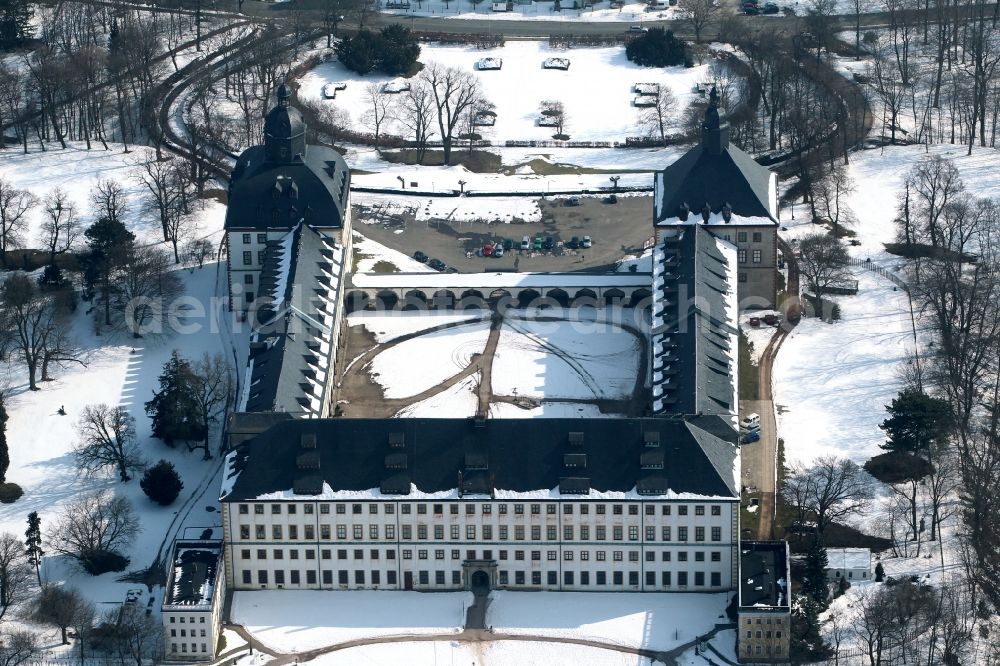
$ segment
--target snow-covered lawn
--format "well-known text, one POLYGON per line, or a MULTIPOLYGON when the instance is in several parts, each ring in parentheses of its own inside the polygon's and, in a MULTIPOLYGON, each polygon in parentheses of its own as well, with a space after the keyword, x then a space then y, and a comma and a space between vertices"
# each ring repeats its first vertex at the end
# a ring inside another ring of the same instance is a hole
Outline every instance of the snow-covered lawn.
MULTIPOLYGON (((41 391, 27 391, 26 376, 19 361, 5 367, 7 430, 11 463, 6 479, 22 486, 25 495, 14 504, 0 504, 0 530, 23 535, 26 516, 30 511, 38 511, 45 531, 60 518, 67 503, 82 494, 107 487, 131 501, 143 528, 125 554, 131 558, 129 570, 144 569, 169 547, 171 540, 191 527, 187 536, 198 536, 203 528, 219 525, 217 496, 219 459, 203 462, 201 452, 188 453, 184 447, 170 448, 151 438, 149 418, 144 414, 144 403, 150 399, 163 365, 174 348, 189 358, 199 358, 203 352, 220 352, 231 359, 228 333, 211 330, 205 318, 181 317, 181 323, 201 324, 199 331, 184 335, 170 334, 138 340, 126 336, 94 335, 90 318, 85 314, 89 304, 83 303, 71 321, 71 333, 83 352, 86 368, 75 364, 54 371, 54 381, 40 384, 41 391), (125 406, 135 419, 142 456, 151 464, 164 457, 175 465, 185 485, 175 504, 164 508, 151 502, 142 492, 137 478, 123 485, 108 477, 90 478, 82 476, 70 450, 78 439, 76 426, 85 405, 100 403, 125 406), (62 405, 67 415, 56 413, 62 405)), ((145 606, 147 598, 144 586, 119 581, 120 572, 94 577, 77 570, 67 558, 56 555, 51 544, 43 564, 42 579, 72 585, 96 603, 122 603, 128 589, 142 589, 141 605, 145 606)), ((225 275, 217 282, 217 264, 210 264, 195 272, 181 271, 188 295, 209 308, 217 287, 225 288, 225 275)), ((162 596, 162 589, 153 590, 158 603, 162 596)))
POLYGON ((448 593, 429 593, 385 591, 330 591, 263 590, 249 592, 240 590, 233 595, 232 622, 242 625, 261 643, 281 652, 301 652, 357 639, 384 636, 458 633, 464 624, 466 608, 472 603, 472 594, 464 592, 448 593))
POLYGON ((725 609, 731 594, 658 594, 612 593, 526 592, 494 591, 487 612, 487 625, 493 626, 495 631, 512 634, 591 639, 628 647, 668 650, 683 644, 712 629, 716 622, 725 622, 725 609))
POLYGON ((859 295, 831 297, 841 305, 842 320, 829 324, 815 318, 804 318, 786 339, 776 357, 773 373, 779 436, 784 439, 786 460, 807 462, 823 455, 847 456, 860 464, 876 453, 886 437, 878 427, 886 418, 885 407, 901 388, 900 368, 914 345, 908 300, 904 291, 896 290, 891 282, 863 269, 856 269, 855 276, 859 281, 859 295))
MULTIPOLYGON (((123 145, 108 143, 110 150, 104 150, 100 143, 93 142, 91 151, 82 143, 69 142, 65 150, 50 142, 43 153, 36 144, 29 144, 30 153, 25 154, 17 146, 0 151, 0 177, 17 188, 27 190, 43 201, 55 187, 63 188, 74 207, 83 229, 96 221, 90 202, 91 190, 99 180, 116 180, 124 189, 128 204, 125 223, 141 241, 149 243, 163 242, 157 213, 148 207, 149 192, 136 176, 140 164, 155 158, 155 150, 142 146, 129 146, 129 152, 125 154, 123 145)), ((199 201, 190 218, 192 227, 189 238, 212 236, 221 231, 224 222, 226 206, 213 199, 199 201)), ((39 204, 31 213, 25 239, 28 247, 43 247, 39 234, 45 207, 39 204)))
POLYGON ((478 398, 476 392, 476 387, 480 379, 480 374, 476 372, 450 387, 399 411, 395 416, 401 418, 451 418, 470 417, 476 414, 478 407, 478 398))
POLYGON ((417 641, 382 643, 349 648, 322 655, 306 663, 312 666, 383 666, 469 664, 496 666, 540 666, 546 664, 572 664, 576 666, 652 666, 652 661, 644 657, 617 651, 556 642, 508 641, 485 642, 437 641, 417 641))
MULTIPOLYGON (((542 100, 557 100, 563 102, 567 121, 564 130, 573 140, 624 141, 625 137, 643 135, 638 126, 639 110, 633 106, 633 83, 653 82, 671 90, 677 100, 673 120, 679 126, 683 111, 695 96, 694 85, 710 79, 709 64, 692 67, 642 68, 629 62, 622 47, 553 49, 543 41, 513 41, 500 48, 478 50, 475 46, 422 45, 420 61, 426 64, 435 61, 467 70, 479 79, 486 97, 497 106, 495 126, 478 129, 492 141, 550 139, 555 129, 537 125, 542 100), (572 64, 568 71, 542 70, 542 61, 553 56, 569 58, 572 64), (477 71, 475 62, 488 57, 502 58, 502 70, 477 71)), ((334 59, 302 76, 298 95, 341 109, 349 115, 353 125, 362 126, 367 106, 364 101, 365 86, 371 82, 384 83, 395 79, 382 75, 360 76, 348 70, 334 59), (322 89, 328 82, 346 82, 346 89, 338 92, 335 100, 323 100, 322 89)), ((394 124, 381 129, 382 133, 398 131, 394 124)))
POLYGON ((395 272, 435 272, 432 268, 400 252, 365 237, 358 233, 354 233, 353 240, 353 246, 357 264, 353 267, 352 272, 364 273, 374 271, 377 264, 382 272, 395 268, 395 272))
POLYGON ((627 398, 634 388, 638 369, 640 340, 627 331, 611 325, 576 322, 553 322, 507 319, 504 323, 494 359, 491 388, 498 394, 537 398, 627 398))
POLYGON ((362 326, 375 337, 376 342, 383 343, 433 327, 462 322, 474 322, 488 317, 488 313, 468 312, 440 312, 432 310, 395 311, 358 311, 347 316, 348 326, 362 326))
POLYGON ((490 405, 490 418, 590 418, 613 417, 617 415, 602 413, 596 405, 567 402, 561 402, 541 401, 539 406, 529 409, 525 409, 510 403, 495 402, 490 405))
POLYGON ((461 325, 443 330, 431 332, 402 342, 376 355, 371 361, 370 372, 373 381, 382 386, 385 397, 390 399, 411 397, 433 387, 460 372, 468 366, 473 356, 482 353, 489 335, 490 323, 487 321, 461 325))
POLYGON ((755 363, 758 363, 764 351, 777 330, 775 327, 766 325, 762 320, 757 328, 751 327, 748 320, 752 317, 762 317, 768 313, 772 313, 775 311, 753 311, 742 313, 739 318, 739 328, 752 346, 751 353, 751 357, 755 363))

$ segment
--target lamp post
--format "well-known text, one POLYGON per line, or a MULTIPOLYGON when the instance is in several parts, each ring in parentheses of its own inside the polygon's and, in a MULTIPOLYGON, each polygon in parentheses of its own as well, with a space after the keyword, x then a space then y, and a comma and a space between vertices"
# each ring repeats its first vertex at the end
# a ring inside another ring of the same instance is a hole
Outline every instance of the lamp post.
POLYGON ((464 186, 466 185, 467 181, 463 180, 459 180, 458 183, 460 186, 460 194, 464 194, 464 186))
POLYGON ((618 186, 618 181, 620 180, 620 176, 614 175, 616 176, 610 176, 609 179, 612 183, 614 192, 617 192, 618 186))

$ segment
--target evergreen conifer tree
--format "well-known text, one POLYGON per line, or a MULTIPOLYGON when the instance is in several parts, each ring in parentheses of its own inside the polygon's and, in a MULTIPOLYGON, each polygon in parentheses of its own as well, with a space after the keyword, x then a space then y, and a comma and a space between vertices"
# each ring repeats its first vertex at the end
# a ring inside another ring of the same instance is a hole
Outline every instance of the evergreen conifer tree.
POLYGON ((102 217, 84 232, 89 250, 80 258, 83 264, 85 285, 90 289, 99 289, 105 312, 105 325, 111 325, 111 304, 115 271, 124 262, 128 250, 134 245, 135 237, 122 222, 102 217))
POLYGON ((154 397, 145 404, 145 410, 152 420, 152 435, 172 447, 178 441, 201 441, 205 439, 204 428, 198 416, 199 412, 194 396, 193 383, 193 371, 189 361, 181 358, 176 349, 164 366, 163 372, 159 378, 159 390, 154 392, 154 397))
POLYGON ((0 49, 11 49, 19 46, 32 37, 33 31, 31 24, 33 13, 32 3, 28 0, 7 0, 0 4, 0 49))
POLYGON ((146 470, 140 484, 143 491, 151 500, 163 506, 173 503, 183 488, 183 484, 172 463, 166 460, 161 459, 158 463, 146 470))
POLYGON ((875 569, 875 582, 883 582, 885 577, 885 573, 883 564, 881 562, 877 562, 875 569))
POLYGON ((40 570, 40 566, 44 552, 41 546, 41 539, 40 518, 37 512, 33 511, 27 517, 28 527, 25 533, 26 538, 25 545, 25 554, 29 564, 35 568, 39 584, 41 586, 40 570))
POLYGON ((817 535, 812 541, 807 552, 802 592, 818 604, 821 609, 825 609, 829 601, 829 588, 826 570, 828 565, 828 560, 822 539, 817 535))

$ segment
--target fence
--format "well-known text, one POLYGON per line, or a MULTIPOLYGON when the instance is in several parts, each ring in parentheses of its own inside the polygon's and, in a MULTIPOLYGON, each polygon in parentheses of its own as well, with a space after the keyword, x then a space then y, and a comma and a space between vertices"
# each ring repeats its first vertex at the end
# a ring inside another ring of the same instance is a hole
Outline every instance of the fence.
POLYGON ((873 272, 891 281, 898 287, 908 293, 910 292, 909 286, 900 276, 872 263, 870 259, 861 260, 861 259, 852 258, 849 263, 854 266, 860 267, 873 272))

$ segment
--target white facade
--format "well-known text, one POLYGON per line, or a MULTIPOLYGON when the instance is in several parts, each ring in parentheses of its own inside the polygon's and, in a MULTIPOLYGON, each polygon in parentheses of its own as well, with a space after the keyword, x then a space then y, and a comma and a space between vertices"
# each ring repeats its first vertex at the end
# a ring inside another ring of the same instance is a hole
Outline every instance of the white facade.
POLYGON ((471 498, 440 500, 401 497, 392 499, 333 501, 256 501, 223 503, 227 583, 234 589, 400 589, 443 590, 468 589, 475 571, 486 572, 491 588, 579 591, 722 591, 735 589, 738 549, 738 503, 734 500, 620 500, 565 498, 556 500, 471 498))
POLYGON ((841 578, 846 578, 850 581, 868 581, 871 577, 871 551, 867 548, 827 548, 826 552, 828 561, 827 572, 829 582, 837 582, 841 578))
POLYGON ((225 592, 224 568, 221 561, 223 550, 219 541, 177 541, 174 546, 174 561, 181 550, 190 549, 214 553, 217 562, 214 577, 206 578, 199 588, 196 599, 176 597, 182 575, 181 566, 171 567, 166 587, 166 594, 161 609, 161 618, 164 630, 164 651, 167 660, 213 661, 215 655, 221 624, 220 620, 225 592))

